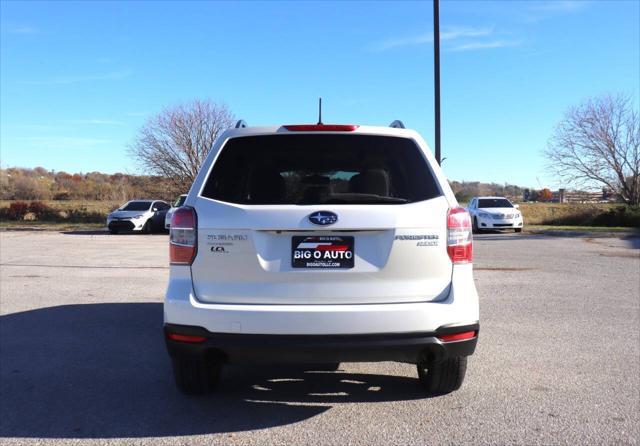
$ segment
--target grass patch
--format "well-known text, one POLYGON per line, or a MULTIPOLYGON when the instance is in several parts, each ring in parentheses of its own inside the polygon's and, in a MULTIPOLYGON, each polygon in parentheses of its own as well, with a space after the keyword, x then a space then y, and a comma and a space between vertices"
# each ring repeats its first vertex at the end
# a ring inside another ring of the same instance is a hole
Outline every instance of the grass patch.
MULTIPOLYGON (((38 200, 52 208, 61 211, 67 211, 81 209, 85 209, 89 212, 95 212, 102 213, 106 215, 116 209, 127 201, 117 201, 107 200, 103 201, 99 200, 38 200)), ((0 200, 0 208, 9 206, 14 200, 0 200)), ((29 202, 34 200, 22 200, 29 202)))
POLYGON ((520 208, 525 220, 525 224, 542 225, 570 225, 579 226, 587 224, 587 221, 592 219, 596 216, 610 211, 615 206, 610 204, 547 203, 521 203, 520 208))
POLYGON ((24 221, 4 221, 0 221, 0 230, 13 230, 17 231, 21 230, 44 231, 64 231, 87 230, 105 230, 106 234, 106 227, 104 223, 79 223, 57 222, 24 221))
POLYGON ((7 225, 11 222, 32 225, 36 222, 40 224, 58 223, 75 224, 105 224, 107 215, 112 211, 118 208, 121 203, 113 201, 60 200, 32 201, 17 201, 0 200, 0 223, 7 225))
POLYGON ((588 203, 521 203, 520 208, 526 225, 576 226, 640 228, 640 208, 626 206, 621 204, 603 203, 594 204, 588 203))

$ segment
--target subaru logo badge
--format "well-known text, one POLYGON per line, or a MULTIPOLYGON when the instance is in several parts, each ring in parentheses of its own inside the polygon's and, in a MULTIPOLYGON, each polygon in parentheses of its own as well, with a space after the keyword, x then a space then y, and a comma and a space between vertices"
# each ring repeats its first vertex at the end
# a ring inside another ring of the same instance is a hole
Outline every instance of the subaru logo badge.
POLYGON ((312 213, 308 217, 308 219, 312 224, 324 226, 333 224, 338 221, 338 217, 335 213, 328 211, 320 211, 312 213))

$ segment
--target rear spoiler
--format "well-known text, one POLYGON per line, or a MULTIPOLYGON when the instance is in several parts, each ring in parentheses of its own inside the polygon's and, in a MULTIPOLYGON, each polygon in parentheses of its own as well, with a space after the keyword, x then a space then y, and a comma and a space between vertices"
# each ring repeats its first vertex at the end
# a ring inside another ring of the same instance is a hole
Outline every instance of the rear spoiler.
MULTIPOLYGON (((406 128, 404 124, 401 120, 394 120, 389 126, 389 127, 394 128, 404 129, 406 128)), ((248 126, 245 120, 238 120, 235 125, 234 128, 238 129, 239 128, 247 128, 248 126)))

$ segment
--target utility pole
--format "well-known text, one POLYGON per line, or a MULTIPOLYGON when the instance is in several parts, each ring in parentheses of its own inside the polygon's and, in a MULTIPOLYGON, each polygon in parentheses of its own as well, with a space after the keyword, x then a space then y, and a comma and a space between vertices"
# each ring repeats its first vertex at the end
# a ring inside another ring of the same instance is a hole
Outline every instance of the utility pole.
POLYGON ((434 54, 434 101, 435 123, 435 158, 439 165, 441 164, 441 135, 440 112, 440 41, 439 18, 439 0, 433 0, 433 12, 434 54))

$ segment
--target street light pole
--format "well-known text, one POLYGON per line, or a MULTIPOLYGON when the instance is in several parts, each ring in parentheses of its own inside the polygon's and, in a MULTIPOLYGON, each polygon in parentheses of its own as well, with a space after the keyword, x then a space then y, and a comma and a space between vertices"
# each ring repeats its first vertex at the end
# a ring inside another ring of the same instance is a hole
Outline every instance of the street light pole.
POLYGON ((435 158, 439 165, 441 164, 441 141, 440 108, 440 41, 439 18, 439 0, 433 0, 433 9, 434 57, 434 101, 435 123, 435 158))

